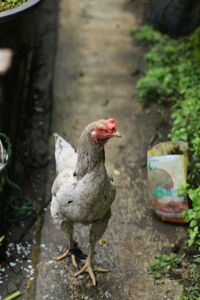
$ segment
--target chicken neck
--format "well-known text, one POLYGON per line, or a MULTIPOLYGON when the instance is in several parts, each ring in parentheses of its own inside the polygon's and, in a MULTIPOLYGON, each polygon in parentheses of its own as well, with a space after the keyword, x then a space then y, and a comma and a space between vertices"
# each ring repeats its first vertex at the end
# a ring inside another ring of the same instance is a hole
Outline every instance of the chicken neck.
POLYGON ((105 164, 105 152, 104 147, 102 144, 98 144, 93 141, 92 140, 89 134, 84 132, 81 136, 79 145, 78 150, 77 162, 74 175, 78 177, 78 179, 82 178, 85 174, 89 173, 95 169, 96 168, 100 167, 105 169, 104 162, 105 164))

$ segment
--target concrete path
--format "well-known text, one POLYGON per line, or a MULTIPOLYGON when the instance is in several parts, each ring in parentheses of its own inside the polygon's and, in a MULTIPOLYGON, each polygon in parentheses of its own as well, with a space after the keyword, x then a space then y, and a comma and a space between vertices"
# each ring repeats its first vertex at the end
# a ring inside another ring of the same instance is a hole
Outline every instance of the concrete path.
MULTIPOLYGON (((184 232, 183 228, 161 222, 152 216, 146 194, 146 151, 151 138, 155 133, 160 120, 159 114, 153 113, 146 115, 139 104, 135 94, 135 87, 136 79, 130 75, 141 67, 142 57, 142 50, 133 41, 129 33, 130 27, 139 23, 142 10, 141 1, 133 1, 128 4, 126 0, 60 0, 59 29, 54 84, 53 132, 57 132, 64 137, 76 147, 81 130, 90 122, 100 118, 115 118, 119 131, 123 134, 123 139, 110 141, 106 147, 106 158, 108 168, 113 175, 117 186, 117 197, 112 209, 112 217, 107 230, 103 238, 109 242, 106 248, 98 244, 96 248, 96 261, 100 266, 110 269, 110 274, 97 274, 98 286, 93 288, 87 275, 82 275, 77 278, 73 276, 75 271, 69 259, 54 263, 53 258, 67 248, 68 243, 64 234, 54 228, 48 210, 38 229, 38 243, 40 252, 36 246, 33 257, 37 265, 38 275, 36 280, 34 293, 29 295, 29 299, 41 300, 45 299, 52 300, 82 299, 89 300, 110 299, 119 300, 123 299, 136 300, 174 299, 180 292, 180 288, 175 282, 166 280, 163 285, 156 285, 147 273, 147 268, 155 253, 171 248, 184 232)), ((82 249, 87 253, 88 227, 77 226, 77 238, 82 249)), ((49 184, 47 192, 47 199, 50 194, 50 187, 55 175, 53 158, 49 173, 49 184)))

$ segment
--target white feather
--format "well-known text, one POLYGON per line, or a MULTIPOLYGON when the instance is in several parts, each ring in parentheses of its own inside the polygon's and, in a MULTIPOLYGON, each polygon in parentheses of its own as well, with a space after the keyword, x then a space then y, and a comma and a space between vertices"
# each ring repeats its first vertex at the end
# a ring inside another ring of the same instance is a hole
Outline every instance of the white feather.
POLYGON ((77 154, 71 144, 69 143, 56 133, 54 134, 55 140, 55 154, 56 166, 56 170, 57 174, 62 173, 60 172, 65 171, 65 173, 69 173, 70 176, 73 171, 74 171, 76 165, 77 155, 77 154))

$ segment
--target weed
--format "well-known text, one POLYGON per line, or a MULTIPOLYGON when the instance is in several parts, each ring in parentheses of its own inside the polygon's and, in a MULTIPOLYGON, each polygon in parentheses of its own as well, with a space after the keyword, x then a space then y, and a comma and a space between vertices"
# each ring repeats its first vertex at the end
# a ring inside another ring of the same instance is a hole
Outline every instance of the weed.
POLYGON ((200 250, 200 227, 199 229, 200 223, 200 198, 200 187, 199 187, 195 189, 188 189, 188 194, 192 202, 192 208, 191 208, 187 210, 183 213, 186 221, 189 222, 189 226, 188 233, 189 233, 188 246, 197 245, 198 247, 199 252, 200 250))
POLYGON ((162 34, 157 31, 156 31, 149 26, 144 26, 139 30, 136 28, 132 27, 131 30, 131 34, 139 41, 145 43, 150 43, 157 42, 155 43, 162 41, 162 34))
POLYGON ((184 288, 183 295, 180 300, 200 300, 200 274, 199 265, 195 265, 193 264, 189 273, 186 278, 182 280, 184 284, 184 288))
MULTIPOLYGON (((186 193, 191 201, 191 207, 184 212, 185 221, 189 222, 187 247, 193 246, 199 253, 200 249, 200 188, 199 184, 200 180, 200 27, 196 29, 194 33, 189 36, 175 40, 167 36, 157 32, 148 26, 144 26, 141 30, 131 29, 132 35, 139 41, 146 44, 149 50, 145 55, 145 60, 147 64, 147 71, 145 75, 140 78, 136 86, 141 103, 146 106, 156 102, 164 105, 171 104, 171 111, 172 127, 169 136, 174 142, 180 140, 188 142, 189 148, 189 159, 188 184, 182 188, 182 192, 186 193)), ((180 300, 200 300, 200 272, 199 268, 200 260, 200 254, 194 256, 192 264, 188 262, 189 273, 182 277, 182 282, 184 286, 183 294, 180 300)), ((160 278, 165 275, 180 263, 176 256, 164 256, 161 254, 156 254, 156 260, 149 264, 149 272, 155 278, 160 278)))
POLYGON ((174 254, 168 255, 159 253, 155 255, 155 260, 149 264, 149 274, 151 274, 153 278, 158 279, 159 279, 168 274, 178 268, 176 267, 181 263, 182 259, 176 256, 178 255, 174 254))

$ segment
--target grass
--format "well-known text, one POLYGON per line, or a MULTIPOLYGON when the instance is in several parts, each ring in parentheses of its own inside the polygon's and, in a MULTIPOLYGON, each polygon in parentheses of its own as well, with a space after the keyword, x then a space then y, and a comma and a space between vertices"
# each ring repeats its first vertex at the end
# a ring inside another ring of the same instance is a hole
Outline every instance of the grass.
POLYGON ((163 276, 170 275, 171 272, 174 272, 181 263, 182 259, 176 256, 178 255, 174 254, 168 255, 159 253, 155 255, 155 260, 149 264, 149 274, 151 274, 153 278, 157 279, 161 279, 163 276))

